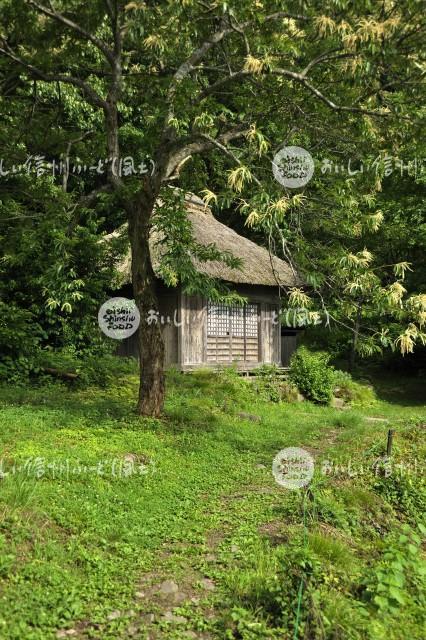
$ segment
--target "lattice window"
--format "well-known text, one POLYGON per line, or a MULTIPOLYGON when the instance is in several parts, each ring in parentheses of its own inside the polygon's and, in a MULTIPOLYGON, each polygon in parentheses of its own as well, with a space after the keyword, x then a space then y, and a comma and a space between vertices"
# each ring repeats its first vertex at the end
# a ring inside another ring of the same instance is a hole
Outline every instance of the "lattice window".
POLYGON ((244 337, 244 308, 240 306, 234 306, 229 308, 230 318, 231 331, 231 335, 237 337, 244 337))
POLYGON ((258 305, 254 304, 248 304, 244 306, 233 305, 229 306, 222 304, 209 303, 207 317, 207 331, 209 336, 231 336, 245 338, 258 338, 258 305))
POLYGON ((228 336, 230 328, 229 325, 229 307, 223 304, 217 304, 209 303, 208 308, 208 335, 213 336, 228 336))
POLYGON ((245 333, 246 337, 252 337, 257 338, 258 334, 258 306, 254 304, 249 304, 244 307, 245 315, 245 333))

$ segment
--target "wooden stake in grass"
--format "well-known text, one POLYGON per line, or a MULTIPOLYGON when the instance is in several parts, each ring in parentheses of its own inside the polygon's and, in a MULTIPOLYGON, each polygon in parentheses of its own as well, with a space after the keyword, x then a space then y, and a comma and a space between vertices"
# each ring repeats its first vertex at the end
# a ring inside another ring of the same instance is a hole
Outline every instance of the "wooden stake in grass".
POLYGON ((388 432, 387 443, 387 447, 386 454, 387 452, 387 457, 391 457, 392 453, 392 449, 393 439, 394 430, 393 429, 389 429, 388 432))

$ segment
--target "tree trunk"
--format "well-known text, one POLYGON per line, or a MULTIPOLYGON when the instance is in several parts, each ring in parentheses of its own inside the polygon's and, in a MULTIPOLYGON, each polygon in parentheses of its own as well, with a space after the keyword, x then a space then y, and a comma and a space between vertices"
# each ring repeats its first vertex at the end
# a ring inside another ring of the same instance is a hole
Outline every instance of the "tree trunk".
POLYGON ((129 212, 129 236, 131 245, 133 290, 136 304, 140 313, 140 324, 138 332, 138 342, 140 362, 140 381, 137 411, 139 415, 158 417, 162 414, 164 403, 165 388, 164 365, 164 343, 160 322, 147 323, 150 310, 159 311, 156 290, 156 280, 151 263, 149 248, 149 236, 152 214, 157 194, 147 179, 144 188, 137 198, 129 212))

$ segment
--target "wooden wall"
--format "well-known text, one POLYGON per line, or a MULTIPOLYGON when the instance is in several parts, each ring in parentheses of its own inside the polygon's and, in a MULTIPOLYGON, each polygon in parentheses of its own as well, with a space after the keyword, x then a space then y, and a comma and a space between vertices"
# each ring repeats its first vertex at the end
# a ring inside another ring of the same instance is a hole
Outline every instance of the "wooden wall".
POLYGON ((164 290, 158 293, 159 304, 160 320, 164 321, 161 326, 165 345, 165 366, 176 365, 179 361, 178 336, 180 318, 179 299, 179 295, 178 291, 164 290))
MULTIPOLYGON (((207 355, 207 301, 199 296, 190 296, 181 292, 180 301, 181 325, 178 331, 178 349, 180 356, 177 362, 182 369, 191 369, 200 366, 217 366, 217 362, 208 362, 207 355)), ((236 365, 243 370, 254 368, 264 363, 281 365, 281 338, 280 325, 278 321, 278 316, 280 301, 274 290, 268 287, 244 285, 235 287, 237 291, 251 302, 259 304, 260 313, 259 326, 259 361, 242 362, 236 365)))
POLYGON ((295 332, 285 331, 287 332, 282 332, 281 339, 281 354, 282 352, 281 361, 283 367, 288 367, 290 363, 291 356, 295 351, 297 347, 297 333, 295 332))
MULTIPOLYGON (((213 362, 207 363, 207 301, 200 296, 190 296, 177 289, 170 289, 159 283, 158 290, 160 318, 164 321, 162 325, 165 344, 165 366, 175 365, 184 370, 196 368, 202 366, 218 366, 213 362)), ((281 328, 277 318, 280 306, 280 301, 274 288, 245 285, 235 287, 237 291, 251 302, 258 304, 260 312, 259 327, 259 361, 242 362, 237 366, 243 370, 254 368, 264 363, 281 365, 281 328)), ((136 334, 120 344, 117 351, 118 355, 130 355, 138 357, 136 334)))
POLYGON ((281 335, 280 324, 278 320, 278 315, 279 309, 278 304, 261 302, 261 318, 260 327, 261 349, 260 354, 262 363, 269 364, 281 364, 281 335))
POLYGON ((179 352, 180 356, 178 361, 180 365, 203 365, 206 361, 207 311, 205 300, 200 296, 191 296, 182 292, 180 296, 180 314, 181 324, 179 328, 179 352))

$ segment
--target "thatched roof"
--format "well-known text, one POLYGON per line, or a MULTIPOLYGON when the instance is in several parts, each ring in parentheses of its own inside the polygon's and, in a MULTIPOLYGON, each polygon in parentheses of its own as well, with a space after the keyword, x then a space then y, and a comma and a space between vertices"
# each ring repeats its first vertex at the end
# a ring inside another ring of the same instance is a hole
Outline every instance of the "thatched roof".
MULTIPOLYGON (((271 256, 268 250, 241 236, 231 229, 214 218, 211 209, 199 198, 191 193, 184 197, 195 240, 200 244, 205 245, 215 244, 220 252, 228 252, 241 260, 241 267, 237 269, 229 267, 220 261, 194 262, 197 269, 204 274, 232 283, 273 286, 297 286, 302 284, 300 277, 294 272, 288 263, 275 256, 271 256)), ((161 256, 159 250, 158 235, 154 232, 151 237, 150 244, 151 257, 154 271, 158 273, 161 256)), ((123 283, 131 281, 130 251, 119 267, 123 283)))

